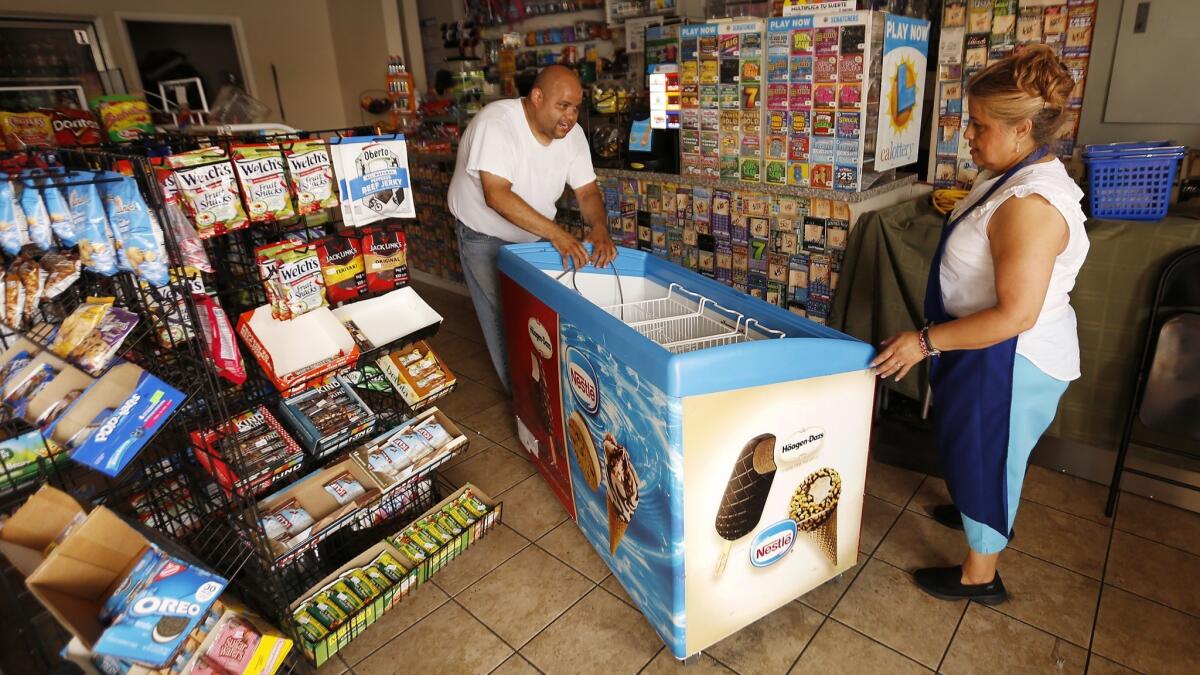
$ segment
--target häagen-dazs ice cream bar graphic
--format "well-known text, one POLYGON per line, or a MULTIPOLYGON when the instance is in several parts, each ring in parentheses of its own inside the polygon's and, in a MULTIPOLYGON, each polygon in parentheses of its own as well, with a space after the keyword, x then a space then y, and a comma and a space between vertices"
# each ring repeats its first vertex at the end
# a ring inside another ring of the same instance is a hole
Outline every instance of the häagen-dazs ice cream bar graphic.
POLYGON ((735 463, 723 495, 715 523, 716 532, 727 542, 717 564, 716 577, 724 572, 733 543, 751 533, 758 525, 776 473, 776 465, 774 460, 775 436, 768 433, 754 437, 743 447, 735 463))
POLYGON ((557 466, 558 462, 558 449, 554 440, 552 410, 545 369, 542 364, 542 360, 536 352, 531 352, 530 356, 532 364, 532 376, 537 394, 537 407, 538 419, 543 429, 546 433, 548 458, 551 464, 557 466))
POLYGON ((615 554, 638 505, 640 494, 637 474, 628 451, 618 443, 611 433, 607 433, 603 441, 607 483, 607 506, 609 527, 610 553, 615 554))
POLYGON ((836 568, 838 562, 837 523, 837 514, 838 504, 841 493, 841 478, 836 470, 826 467, 809 474, 798 486, 789 504, 789 517, 793 520, 800 531, 805 532, 836 568))

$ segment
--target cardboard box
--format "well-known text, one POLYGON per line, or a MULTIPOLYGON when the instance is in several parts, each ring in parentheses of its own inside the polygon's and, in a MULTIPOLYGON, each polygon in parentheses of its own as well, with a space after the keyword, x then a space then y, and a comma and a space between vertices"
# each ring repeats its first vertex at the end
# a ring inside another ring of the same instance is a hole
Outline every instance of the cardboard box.
POLYGON ((277 389, 286 396, 298 394, 321 378, 357 361, 360 351, 350 334, 326 306, 287 321, 278 321, 272 318, 270 306, 264 306, 244 313, 238 319, 237 332, 277 389))
POLYGON ((29 364, 15 372, 3 382, 3 387, 0 393, 6 406, 13 410, 18 417, 25 417, 31 402, 69 367, 66 362, 46 350, 34 355, 29 364), (49 380, 44 380, 40 387, 28 392, 20 391, 26 386, 29 379, 47 367, 51 368, 55 373, 49 380))
POLYGON ((40 427, 43 433, 49 435, 66 414, 66 411, 59 412, 54 420, 44 425, 39 424, 40 418, 54 406, 67 399, 74 392, 78 392, 73 400, 67 404, 67 411, 91 392, 97 381, 97 379, 70 365, 66 365, 59 373, 45 388, 29 401, 24 417, 27 421, 40 427))
MULTIPOLYGON (((301 637, 300 646, 307 657, 319 667, 348 644, 416 588, 421 581, 418 569, 410 569, 404 579, 388 588, 317 643, 309 643, 301 637)), ((384 540, 370 547, 312 587, 290 606, 291 613, 295 613, 303 605, 317 592, 334 582, 349 570, 362 567, 372 562, 382 553, 387 552, 404 566, 404 557, 384 540)))
POLYGON ((381 488, 371 475, 348 458, 312 473, 298 482, 260 501, 256 507, 260 516, 266 518, 286 503, 294 499, 313 519, 313 524, 296 535, 282 541, 269 540, 271 550, 281 561, 308 544, 319 541, 350 521, 354 515, 379 497, 381 488), (340 504, 324 486, 346 471, 350 473, 366 491, 363 495, 346 504, 340 504))
POLYGON ((388 380, 410 406, 416 409, 428 405, 437 399, 450 393, 455 387, 456 377, 441 358, 437 356, 425 341, 419 341, 413 344, 384 355, 377 360, 378 365, 388 380), (431 357, 436 364, 425 373, 415 377, 409 370, 412 366, 404 363, 418 351, 422 358, 431 357), (435 373, 439 368, 444 374, 444 378, 431 382, 427 382, 428 373, 435 373))
POLYGON ((53 440, 72 450, 71 458, 111 477, 119 475, 151 438, 164 424, 185 399, 185 395, 134 364, 126 362, 115 365, 103 376, 60 418, 51 435, 53 440), (76 437, 74 445, 69 442, 88 426, 96 427, 82 442, 76 437))
POLYGON ((216 479, 217 483, 228 496, 236 491, 240 495, 258 495, 265 491, 280 478, 298 471, 303 459, 302 449, 288 433, 284 427, 265 406, 260 405, 255 408, 236 415, 219 429, 205 429, 191 432, 190 436, 194 445, 193 451, 201 466, 216 479), (261 453, 256 453, 253 447, 242 449, 242 469, 249 469, 246 476, 239 476, 235 468, 226 461, 222 447, 233 442, 221 443, 226 435, 253 431, 268 425, 288 449, 275 459, 253 469, 251 463, 262 458, 261 453))
POLYGON ((457 500, 459 496, 468 491, 490 508, 488 512, 448 543, 439 548, 436 552, 429 555, 421 564, 421 581, 431 578, 457 556, 463 553, 472 543, 492 529, 501 518, 502 506, 476 486, 470 483, 466 483, 425 512, 418 520, 441 511, 443 507, 457 500))
POLYGON ((199 663, 199 655, 206 654, 215 642, 224 624, 235 618, 243 619, 259 632, 261 639, 256 646, 247 666, 243 671, 244 675, 274 675, 293 646, 293 642, 260 617, 244 607, 240 601, 226 592, 214 606, 212 612, 217 615, 210 627, 202 630, 198 628, 189 638, 189 643, 194 643, 188 659, 179 667, 173 666, 160 669, 152 669, 106 657, 95 655, 77 638, 72 638, 62 652, 63 658, 77 666, 87 675, 108 675, 113 672, 122 675, 191 675, 199 663))
POLYGON ((221 601, 225 608, 215 627, 209 632, 195 653, 196 655, 183 670, 183 675, 191 675, 199 661, 199 657, 209 652, 227 624, 234 619, 242 619, 259 633, 260 637, 241 675, 273 675, 280 667, 293 647, 293 641, 282 634, 280 630, 249 610, 236 599, 227 594, 222 596, 221 601))
POLYGON ((157 668, 148 667, 129 661, 87 650, 77 639, 73 637, 67 648, 68 658, 78 665, 79 658, 70 658, 69 654, 81 654, 93 671, 105 675, 180 675, 189 671, 195 663, 199 645, 209 637, 220 619, 226 612, 224 601, 227 596, 222 594, 221 599, 215 602, 200 624, 189 634, 178 654, 170 664, 157 668))
POLYGON ((332 311, 354 336, 362 349, 371 349, 389 344, 407 336, 435 333, 443 319, 410 286, 390 291, 384 295, 347 304, 332 311))
POLYGON ((0 526, 0 551, 23 576, 28 577, 44 560, 46 554, 52 545, 63 539, 68 530, 82 523, 87 515, 81 505, 68 494, 48 485, 44 486, 35 493, 0 526))
MULTIPOLYGON (((150 543, 144 536, 109 509, 102 506, 97 508, 57 546, 25 581, 32 593, 59 623, 91 650, 106 644, 106 633, 123 627, 106 628, 98 618, 105 601, 122 583, 136 564, 150 547, 150 543)), ((199 611, 206 612, 209 605, 204 605, 199 611)))
POLYGON ((279 407, 280 417, 287 424, 302 447, 314 458, 321 459, 368 436, 374 429, 378 417, 357 394, 352 387, 339 376, 335 376, 332 380, 299 395, 282 401, 279 407), (322 435, 302 409, 308 401, 322 399, 335 389, 344 392, 350 401, 349 407, 362 412, 365 416, 346 426, 336 427, 322 435))
POLYGON ((385 493, 389 490, 431 467, 439 464, 451 455, 464 452, 469 445, 469 441, 456 424, 436 407, 427 410, 402 425, 377 436, 351 452, 350 457, 363 471, 371 475, 385 493), (385 443, 388 439, 429 419, 433 419, 440 423, 451 437, 451 441, 439 449, 420 458, 397 475, 375 470, 367 458, 371 449, 385 443))
POLYGON ((60 464, 68 458, 68 454, 64 452, 62 446, 46 438, 36 429, 17 436, 0 441, 0 495, 46 479, 49 467, 60 464))
MULTIPOLYGON (((476 541, 494 528, 501 518, 502 508, 477 487, 468 483, 444 499, 422 516, 437 512, 468 489, 491 509, 485 515, 410 571, 403 581, 394 585, 350 617, 318 643, 310 643, 302 639, 300 645, 306 656, 319 667, 390 610, 417 587, 428 580, 476 541)), ((404 565, 407 559, 386 540, 376 544, 316 584, 289 608, 294 612, 301 607, 307 599, 352 569, 364 566, 386 551, 404 565)))

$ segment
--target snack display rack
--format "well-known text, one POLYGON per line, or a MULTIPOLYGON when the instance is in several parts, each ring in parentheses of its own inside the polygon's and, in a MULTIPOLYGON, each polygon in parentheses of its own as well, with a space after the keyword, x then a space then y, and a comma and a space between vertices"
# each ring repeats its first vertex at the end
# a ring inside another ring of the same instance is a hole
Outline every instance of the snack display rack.
MULTIPOLYGON (((197 447, 193 434, 223 427, 237 414, 263 406, 274 410, 282 398, 275 383, 237 338, 247 376, 241 385, 222 378, 199 328, 201 309, 193 293, 201 290, 217 300, 231 319, 268 303, 256 263, 255 248, 290 235, 309 241, 343 228, 336 208, 278 223, 262 223, 202 240, 214 273, 184 272, 176 268, 185 259, 170 227, 162 227, 163 244, 174 271, 167 285, 156 288, 125 271, 109 277, 85 269, 70 291, 43 305, 36 323, 57 324, 89 296, 107 296, 140 317, 139 328, 125 340, 121 356, 181 391, 186 398, 130 464, 115 477, 104 476, 48 451, 17 477, 0 465, 0 513, 19 507, 42 483, 57 486, 84 504, 103 505, 129 519, 142 522, 183 547, 214 572, 230 580, 230 588, 252 608, 287 633, 296 636, 289 607, 322 578, 436 504, 443 489, 435 483, 436 472, 452 455, 440 457, 356 508, 342 521, 279 557, 273 550, 259 513, 259 499, 345 457, 345 449, 318 458, 306 452, 299 464, 251 467, 248 448, 233 435, 220 436, 209 449, 197 447), (237 477, 268 473, 270 478, 251 489, 223 489, 205 469, 202 458, 224 462, 237 477), (163 327, 198 327, 194 330, 154 330, 163 327)), ((268 136, 160 134, 129 143, 91 148, 29 148, 22 154, 71 170, 120 170, 135 179, 147 205, 161 223, 168 223, 164 198, 150 158, 202 147, 254 142, 284 145, 299 139, 342 137, 373 130, 338 129, 268 136)), ((375 430, 392 429, 414 413, 374 363, 378 356, 436 333, 439 323, 361 351, 337 372, 377 417, 375 430)), ((18 628, 3 646, 19 648, 48 672, 59 662, 55 649, 67 640, 45 639, 46 630, 66 635, 24 589, 23 579, 1 561, 0 614, 18 628)), ((7 413, 0 430, 9 439, 37 429, 7 413)), ((44 347, 50 334, 43 329, 4 336, 4 345, 22 337, 44 347)), ((300 649, 295 649, 282 672, 311 670, 300 649)))

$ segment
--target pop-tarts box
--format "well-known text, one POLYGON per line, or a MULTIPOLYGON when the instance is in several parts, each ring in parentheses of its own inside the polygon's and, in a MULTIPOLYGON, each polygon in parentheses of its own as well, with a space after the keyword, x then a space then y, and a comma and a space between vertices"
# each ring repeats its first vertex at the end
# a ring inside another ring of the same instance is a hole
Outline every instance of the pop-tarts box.
POLYGON ((89 389, 87 393, 68 410, 53 431, 52 438, 72 449, 72 459, 111 477, 117 476, 136 456, 148 441, 179 407, 186 398, 184 394, 134 364, 126 362, 113 367, 89 389))
POLYGON ((94 653, 155 667, 165 666, 173 660, 182 644, 205 617, 227 585, 226 579, 167 556, 161 556, 154 573, 148 576, 128 596, 124 606, 93 646, 94 653))

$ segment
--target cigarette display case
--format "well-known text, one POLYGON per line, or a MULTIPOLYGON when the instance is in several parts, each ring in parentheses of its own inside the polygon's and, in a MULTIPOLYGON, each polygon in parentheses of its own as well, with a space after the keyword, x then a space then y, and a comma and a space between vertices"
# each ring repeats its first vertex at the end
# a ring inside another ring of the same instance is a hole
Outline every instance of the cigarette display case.
POLYGON ((548 243, 505 246, 498 261, 514 407, 520 440, 559 499, 677 659, 695 654, 856 564, 874 386, 869 366, 871 346, 643 252, 621 248, 612 267, 563 272, 561 259, 548 243))

